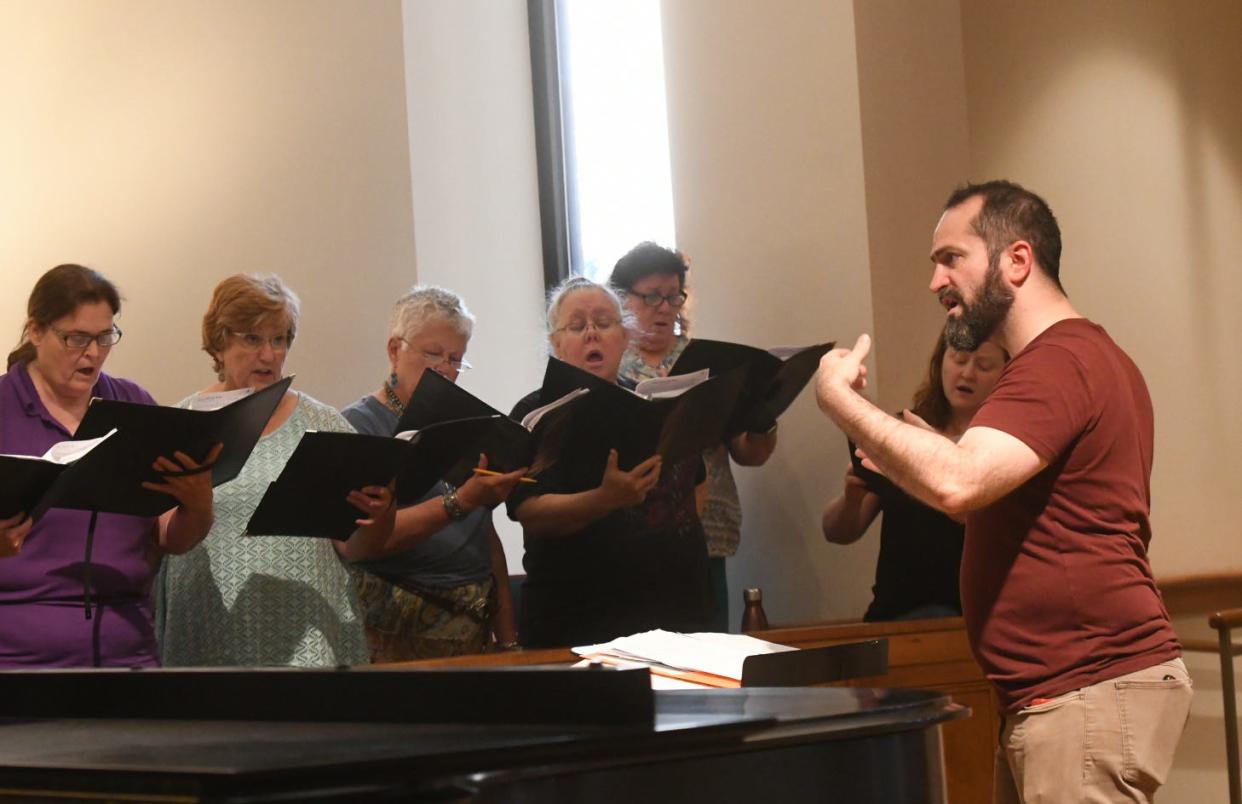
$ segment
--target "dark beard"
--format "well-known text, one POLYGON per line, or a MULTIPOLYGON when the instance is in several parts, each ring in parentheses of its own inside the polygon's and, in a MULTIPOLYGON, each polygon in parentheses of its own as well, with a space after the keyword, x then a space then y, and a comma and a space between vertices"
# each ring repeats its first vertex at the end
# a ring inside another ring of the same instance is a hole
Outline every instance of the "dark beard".
POLYGON ((960 316, 947 318, 944 330, 945 339, 948 345, 959 351, 975 351, 992 336, 1006 317, 1014 301, 1013 293, 1003 285, 999 271, 998 260, 991 260, 983 284, 976 299, 969 306, 959 297, 960 316))

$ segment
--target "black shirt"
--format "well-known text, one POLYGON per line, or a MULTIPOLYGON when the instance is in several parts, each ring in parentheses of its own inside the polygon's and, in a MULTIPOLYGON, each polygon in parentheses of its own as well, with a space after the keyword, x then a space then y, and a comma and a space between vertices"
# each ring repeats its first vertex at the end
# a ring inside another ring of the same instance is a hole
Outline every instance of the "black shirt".
MULTIPOLYGON (((663 467, 660 480, 641 505, 617 510, 589 524, 579 532, 557 536, 524 538, 526 579, 522 591, 519 632, 522 645, 529 647, 578 646, 657 628, 682 632, 707 630, 712 609, 705 536, 694 506, 694 487, 703 478, 702 460, 697 458, 679 465, 663 467)), ((523 502, 541 494, 577 492, 582 484, 551 466, 537 476, 537 484, 519 484, 506 502, 512 519, 523 502)), ((510 415, 517 420, 543 403, 537 390, 519 401, 510 415)))
POLYGON ((909 496, 887 483, 878 489, 882 504, 881 542, 872 602, 863 618, 868 622, 897 619, 920 607, 935 606, 960 614, 959 575, 964 539, 964 526, 909 496))

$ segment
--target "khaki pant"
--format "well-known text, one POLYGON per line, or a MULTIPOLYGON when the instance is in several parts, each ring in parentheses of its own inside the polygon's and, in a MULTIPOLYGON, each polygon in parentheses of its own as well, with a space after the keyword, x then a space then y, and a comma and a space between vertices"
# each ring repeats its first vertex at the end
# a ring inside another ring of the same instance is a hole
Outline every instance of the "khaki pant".
POLYGON ((996 756, 993 799, 996 804, 1066 804, 1118 802, 1150 802, 1170 771, 1176 747, 1189 715, 1192 685, 1184 664, 1180 658, 1083 688, 1026 708, 1005 719, 996 756))

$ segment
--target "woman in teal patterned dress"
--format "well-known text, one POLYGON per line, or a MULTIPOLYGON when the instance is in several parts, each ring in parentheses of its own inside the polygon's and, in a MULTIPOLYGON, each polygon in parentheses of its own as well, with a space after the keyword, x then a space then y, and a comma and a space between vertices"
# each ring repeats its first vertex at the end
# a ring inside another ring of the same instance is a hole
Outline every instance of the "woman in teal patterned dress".
MULTIPOLYGON (((261 438, 238 477, 214 490, 215 523, 204 541, 188 553, 168 558, 163 568, 158 598, 157 623, 164 665, 253 666, 329 666, 367 662, 367 649, 359 609, 347 571, 328 540, 295 537, 242 535, 268 484, 276 478, 306 430, 353 432, 336 410, 300 392, 288 391, 277 407, 261 438)), ((279 278, 236 275, 218 284, 202 324, 203 349, 211 356, 220 382, 182 401, 181 407, 212 407, 212 394, 264 388, 279 379, 298 324, 299 299, 279 278)))

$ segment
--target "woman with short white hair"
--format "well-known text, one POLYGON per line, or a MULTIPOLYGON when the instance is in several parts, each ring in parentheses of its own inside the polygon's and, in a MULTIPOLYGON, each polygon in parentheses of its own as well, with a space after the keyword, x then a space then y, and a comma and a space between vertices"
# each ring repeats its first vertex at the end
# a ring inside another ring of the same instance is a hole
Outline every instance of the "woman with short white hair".
MULTIPOLYGON (((356 586, 363 609, 371 661, 390 662, 482 652, 491 645, 507 649, 517 647, 504 553, 492 523, 492 507, 504 501, 522 474, 521 470, 501 475, 475 475, 457 489, 441 481, 416 504, 399 509, 384 556, 353 561, 356 586)), ((462 371, 470 368, 464 357, 475 319, 457 294, 440 287, 416 286, 396 301, 390 318, 386 348, 390 372, 380 388, 341 411, 359 433, 390 436, 427 368, 454 382, 462 371)))

